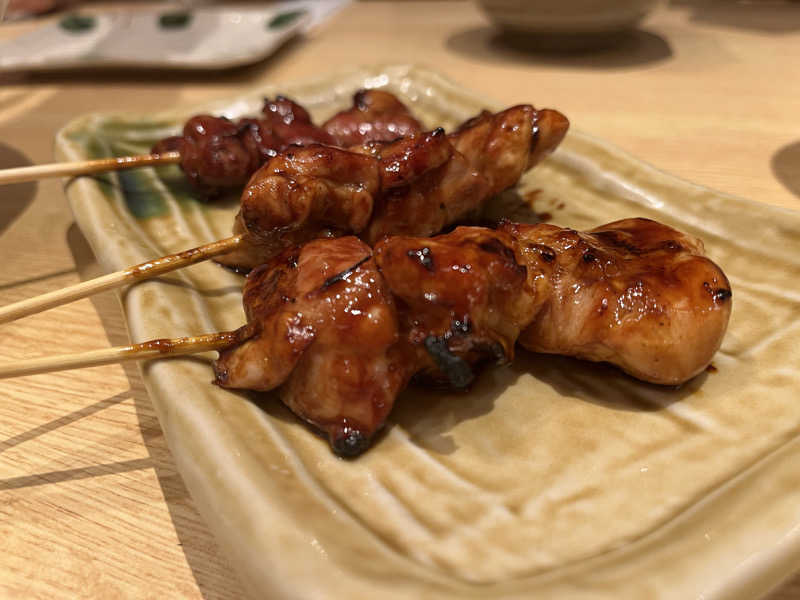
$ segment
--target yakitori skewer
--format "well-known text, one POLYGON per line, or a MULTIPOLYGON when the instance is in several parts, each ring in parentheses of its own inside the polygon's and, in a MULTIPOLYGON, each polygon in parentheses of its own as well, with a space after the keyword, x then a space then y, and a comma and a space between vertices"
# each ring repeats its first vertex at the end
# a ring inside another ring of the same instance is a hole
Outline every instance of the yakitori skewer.
POLYGON ((273 158, 253 176, 244 191, 232 238, 173 255, 0 309, 1 323, 124 284, 154 276, 213 257, 223 264, 245 270, 262 264, 286 248, 315 238, 356 234, 372 244, 388 234, 433 235, 445 227, 473 216, 490 197, 515 184, 524 172, 554 150, 566 133, 568 120, 555 110, 535 110, 531 105, 520 105, 495 114, 485 112, 447 136, 442 129, 410 135, 393 142, 372 142, 351 150, 316 144, 289 149, 273 158))
POLYGON ((314 125, 307 111, 297 103, 283 96, 266 100, 260 118, 244 118, 234 121, 224 117, 197 115, 187 120, 181 135, 165 139, 154 146, 151 154, 14 168, 0 171, 0 184, 10 184, 52 177, 77 176, 109 171, 179 163, 194 187, 207 196, 214 196, 226 191, 242 187, 253 173, 271 157, 291 146, 318 143, 345 147, 370 141, 389 141, 423 129, 405 105, 390 93, 379 90, 361 90, 355 94, 352 107, 336 114, 321 126, 314 125))
POLYGON ((91 367, 133 360, 144 360, 168 356, 178 356, 222 349, 235 343, 236 335, 232 332, 219 332, 206 335, 169 339, 158 339, 138 344, 84 352, 10 362, 0 364, 0 379, 24 376, 49 372, 91 367))
POLYGON ((168 151, 160 154, 149 154, 123 157, 56 163, 12 168, 0 170, 0 185, 40 180, 40 179, 84 175, 135 168, 179 163, 181 159, 180 153, 176 151, 168 151))
POLYGON ((281 399, 295 414, 325 432, 336 454, 353 455, 364 451, 385 421, 397 397, 413 378, 446 387, 465 388, 473 382, 475 369, 486 362, 510 363, 517 344, 528 350, 608 362, 639 379, 658 384, 679 385, 704 370, 718 350, 731 312, 731 288, 723 271, 705 256, 701 240, 648 219, 627 219, 582 232, 546 224, 530 225, 503 222, 496 231, 481 227, 460 227, 448 234, 430 237, 397 236, 384 238, 372 248, 354 236, 315 240, 287 250, 249 274, 242 294, 247 323, 235 331, 174 340, 157 340, 129 347, 0 366, 2 377, 130 359, 175 355, 217 349, 221 355, 214 363, 215 383, 223 388, 265 391, 277 389, 281 399))
POLYGON ((242 240, 242 236, 234 236, 188 250, 154 259, 140 264, 87 281, 17 302, 0 308, 0 323, 5 323, 107 290, 138 281, 155 277, 235 250, 242 240))

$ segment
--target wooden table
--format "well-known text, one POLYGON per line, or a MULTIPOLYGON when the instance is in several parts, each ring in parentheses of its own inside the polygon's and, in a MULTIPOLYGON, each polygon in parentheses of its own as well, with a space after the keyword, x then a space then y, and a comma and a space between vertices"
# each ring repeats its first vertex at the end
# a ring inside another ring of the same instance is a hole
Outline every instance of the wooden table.
MULTIPOLYGON (((800 209, 800 5, 766 2, 726 3, 673 4, 658 11, 614 49, 588 55, 555 56, 542 54, 498 38, 476 7, 467 3, 376 2, 352 5, 312 36, 289 44, 273 58, 255 66, 211 77, 165 73, 85 73, 0 78, 0 167, 51 161, 54 132, 82 112, 114 110, 154 111, 168 105, 228 97, 254 84, 304 78, 349 62, 418 62, 435 67, 458 82, 507 103, 528 101, 561 109, 577 128, 606 139, 660 168, 701 184, 767 203, 800 209)), ((195 509, 174 464, 135 365, 113 366, 0 381, 0 597, 172 597, 239 598, 243 590, 195 509)), ((60 182, 45 181, 0 189, 0 305, 58 288, 98 274, 98 267, 66 205, 60 182)), ((98 348, 127 343, 126 330, 115 295, 108 293, 3 326, 0 360, 98 348)), ((800 598, 800 575, 774 592, 773 599, 800 598)), ((0 38, 13 38, 32 24, 0 25, 0 38)))

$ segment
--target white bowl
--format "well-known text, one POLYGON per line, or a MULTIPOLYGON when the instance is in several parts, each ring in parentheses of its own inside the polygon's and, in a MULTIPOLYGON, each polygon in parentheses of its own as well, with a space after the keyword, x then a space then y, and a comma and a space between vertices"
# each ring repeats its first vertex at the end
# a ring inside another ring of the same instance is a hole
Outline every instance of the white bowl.
POLYGON ((516 32, 551 34, 605 34, 619 32, 633 27, 639 22, 658 4, 660 0, 479 0, 480 4, 492 20, 502 28, 516 32))

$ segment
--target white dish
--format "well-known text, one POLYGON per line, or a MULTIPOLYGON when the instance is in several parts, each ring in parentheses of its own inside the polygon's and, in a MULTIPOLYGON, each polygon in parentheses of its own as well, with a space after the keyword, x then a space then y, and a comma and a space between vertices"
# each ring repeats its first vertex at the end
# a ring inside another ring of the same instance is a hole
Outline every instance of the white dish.
POLYGON ((307 0, 298 2, 282 2, 262 7, 218 8, 207 7, 183 10, 165 8, 160 10, 122 11, 99 13, 75 13, 60 18, 15 39, 0 43, 0 71, 43 71, 86 68, 171 68, 204 70, 230 68, 255 62, 269 56, 290 38, 324 20, 345 4, 348 0, 307 0))
POLYGON ((661 0, 605 0, 601 2, 594 0, 560 0, 556 2, 549 0, 480 0, 480 4, 489 17, 500 26, 511 31, 523 32, 531 34, 584 34, 616 32, 631 28, 641 21, 661 0))

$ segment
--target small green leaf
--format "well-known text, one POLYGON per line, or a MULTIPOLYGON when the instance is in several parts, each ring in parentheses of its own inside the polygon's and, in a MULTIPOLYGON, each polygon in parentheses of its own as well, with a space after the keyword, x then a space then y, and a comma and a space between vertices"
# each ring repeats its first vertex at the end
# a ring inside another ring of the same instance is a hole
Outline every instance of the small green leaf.
POLYGON ((275 29, 282 28, 289 25, 306 12, 304 10, 293 11, 280 13, 272 18, 267 25, 269 29, 275 29))

